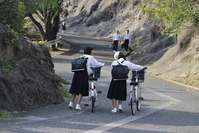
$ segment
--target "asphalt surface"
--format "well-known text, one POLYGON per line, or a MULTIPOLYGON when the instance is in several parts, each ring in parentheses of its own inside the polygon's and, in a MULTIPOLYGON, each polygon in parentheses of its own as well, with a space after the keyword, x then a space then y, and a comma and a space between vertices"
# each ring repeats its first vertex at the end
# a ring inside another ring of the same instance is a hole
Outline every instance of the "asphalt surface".
MULTIPOLYGON (((185 132, 193 133, 197 133, 199 130, 198 122, 199 118, 198 113, 199 107, 198 105, 199 95, 198 91, 190 90, 178 85, 172 84, 156 78, 146 75, 146 79, 143 85, 143 93, 144 99, 142 102, 141 111, 136 113, 136 115, 132 116, 127 101, 123 103, 124 112, 115 114, 111 113, 112 106, 110 100, 106 98, 107 88, 110 81, 110 63, 113 59, 112 54, 107 48, 108 44, 106 46, 101 40, 100 43, 103 50, 102 50, 93 43, 98 41, 90 39, 87 44, 88 39, 84 40, 82 38, 72 39, 74 36, 65 36, 77 45, 70 47, 65 41, 65 49, 52 53, 56 71, 61 77, 72 80, 72 75, 71 71, 66 69, 70 67, 70 61, 75 57, 79 56, 84 46, 93 44, 94 49, 96 49, 95 57, 101 61, 106 61, 106 66, 101 70, 102 75, 98 87, 104 92, 98 98, 102 101, 98 105, 94 113, 91 113, 90 106, 81 106, 83 111, 78 111, 74 109, 69 109, 68 106, 69 99, 66 99, 66 102, 62 104, 51 106, 27 112, 16 112, 11 113, 19 118, 16 119, 0 121, 0 125, 1 127, 0 132, 7 133, 16 132, 23 133, 42 132, 40 133, 49 132, 63 133, 66 132, 92 132, 98 131, 108 133, 119 132, 126 133, 132 132, 141 133, 175 133, 187 133, 185 132), (84 45, 80 45, 76 42, 85 42, 84 45), (72 51, 69 51, 72 47, 72 51)), ((83 97, 82 104, 87 103, 88 101, 87 97, 83 97)))
MULTIPOLYGON (((15 119, 6 120, 2 120, 0 121, 0 125, 8 125, 26 123, 38 121, 42 121, 56 119, 63 117, 75 115, 82 113, 86 111, 90 110, 90 106, 81 106, 82 110, 82 111, 75 110, 75 105, 73 110, 68 107, 68 104, 70 100, 70 98, 65 98, 65 102, 61 104, 55 105, 50 106, 30 111, 18 112, 11 112, 10 114, 16 117, 15 119)), ((51 52, 51 56, 54 57, 59 55, 70 50, 72 47, 68 44, 64 42, 61 42, 61 50, 59 51, 55 51, 51 52)), ((88 97, 83 97, 82 101, 80 102, 83 104, 88 104, 88 97)), ((96 107, 99 103, 97 100, 96 105, 96 107)), ((69 88, 70 86, 71 85, 66 86, 69 88)))

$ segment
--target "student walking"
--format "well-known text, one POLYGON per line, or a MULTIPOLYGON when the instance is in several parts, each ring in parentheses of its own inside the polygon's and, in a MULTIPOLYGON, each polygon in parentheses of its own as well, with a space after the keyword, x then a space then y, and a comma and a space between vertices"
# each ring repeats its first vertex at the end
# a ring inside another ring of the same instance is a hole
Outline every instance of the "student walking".
MULTIPOLYGON (((76 110, 81 110, 80 103, 81 101, 83 96, 88 96, 89 94, 89 86, 88 75, 88 71, 86 70, 82 71, 76 71, 74 74, 71 86, 69 93, 73 94, 72 95, 70 102, 68 106, 72 109, 73 107, 73 102, 76 96, 77 94, 78 96, 78 98, 76 106, 76 110)), ((87 61, 87 68, 92 67, 101 67, 105 65, 105 63, 98 62, 92 55, 93 53, 93 48, 91 47, 86 47, 84 50, 84 54, 83 56, 88 58, 87 61)))
POLYGON ((66 29, 66 21, 63 21, 62 24, 62 33, 64 33, 66 29))
POLYGON ((113 50, 116 51, 118 50, 118 42, 121 41, 120 35, 118 30, 117 29, 116 34, 114 34, 113 38, 113 42, 114 46, 113 50))
POLYGON ((124 42, 122 46, 122 49, 124 46, 126 53, 128 50, 129 46, 129 42, 133 41, 132 40, 131 33, 130 35, 129 30, 127 30, 127 33, 125 35, 123 41, 124 39, 124 42))
MULTIPOLYGON (((112 76, 112 78, 109 88, 107 96, 107 98, 112 100, 113 110, 112 108, 111 112, 116 113, 117 111, 117 100, 119 105, 118 107, 119 111, 119 112, 123 112, 122 105, 122 101, 126 101, 127 89, 126 83, 126 79, 118 80, 115 81, 112 76)), ((131 61, 126 61, 124 54, 120 52, 116 52, 114 55, 114 57, 115 61, 112 62, 111 67, 115 65, 118 65, 118 63, 126 66, 130 69, 128 70, 141 70, 145 68, 145 67, 138 65, 135 64, 130 62, 131 61)))

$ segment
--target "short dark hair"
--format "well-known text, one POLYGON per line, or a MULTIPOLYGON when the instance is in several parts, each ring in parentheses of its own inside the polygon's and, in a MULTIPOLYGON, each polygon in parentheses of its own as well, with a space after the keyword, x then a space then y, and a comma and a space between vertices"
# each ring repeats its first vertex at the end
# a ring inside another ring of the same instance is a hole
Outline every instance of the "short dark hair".
POLYGON ((123 58, 125 60, 126 60, 125 55, 121 52, 119 52, 118 59, 123 58))
POLYGON ((94 49, 91 47, 86 47, 84 50, 84 54, 91 55, 91 51, 94 49))

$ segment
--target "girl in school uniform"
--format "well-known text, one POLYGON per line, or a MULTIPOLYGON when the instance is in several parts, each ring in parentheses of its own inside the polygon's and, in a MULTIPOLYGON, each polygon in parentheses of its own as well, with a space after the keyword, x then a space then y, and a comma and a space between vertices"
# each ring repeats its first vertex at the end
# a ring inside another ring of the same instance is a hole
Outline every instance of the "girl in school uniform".
MULTIPOLYGON (((71 86, 69 93, 73 94, 72 95, 70 102, 68 106, 72 109, 73 107, 73 102, 77 94, 78 96, 78 98, 76 106, 76 110, 81 110, 80 103, 82 99, 83 96, 88 96, 89 94, 89 87, 88 74, 88 70, 83 70, 85 71, 79 71, 75 72, 73 78, 71 86)), ((87 63, 87 68, 92 67, 101 67, 105 65, 105 63, 98 62, 92 55, 93 53, 93 48, 91 47, 86 47, 84 50, 84 54, 83 56, 88 58, 87 63)))
MULTIPOLYGON (((118 108, 119 110, 119 112, 123 112, 122 105, 122 101, 126 101, 127 90, 126 83, 127 85, 126 80, 113 81, 115 80, 112 78, 109 88, 107 96, 107 98, 112 100, 113 110, 112 108, 111 112, 116 113, 117 111, 117 100, 119 104, 118 108)), ((114 55, 115 62, 114 60, 111 65, 111 66, 116 65, 118 65, 118 62, 121 63, 129 68, 129 70, 140 70, 145 69, 145 67, 138 65, 135 64, 130 62, 131 61, 126 61, 124 54, 120 52, 116 52, 114 55)))

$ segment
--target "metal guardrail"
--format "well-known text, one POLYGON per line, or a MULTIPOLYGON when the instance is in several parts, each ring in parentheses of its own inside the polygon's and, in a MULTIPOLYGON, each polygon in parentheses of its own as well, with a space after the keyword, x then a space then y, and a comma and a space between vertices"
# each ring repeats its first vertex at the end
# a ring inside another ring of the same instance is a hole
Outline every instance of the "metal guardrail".
POLYGON ((50 46, 51 47, 53 45, 57 45, 54 47, 57 47, 58 43, 61 41, 62 37, 61 36, 57 36, 57 39, 45 42, 47 43, 46 46, 50 46))

